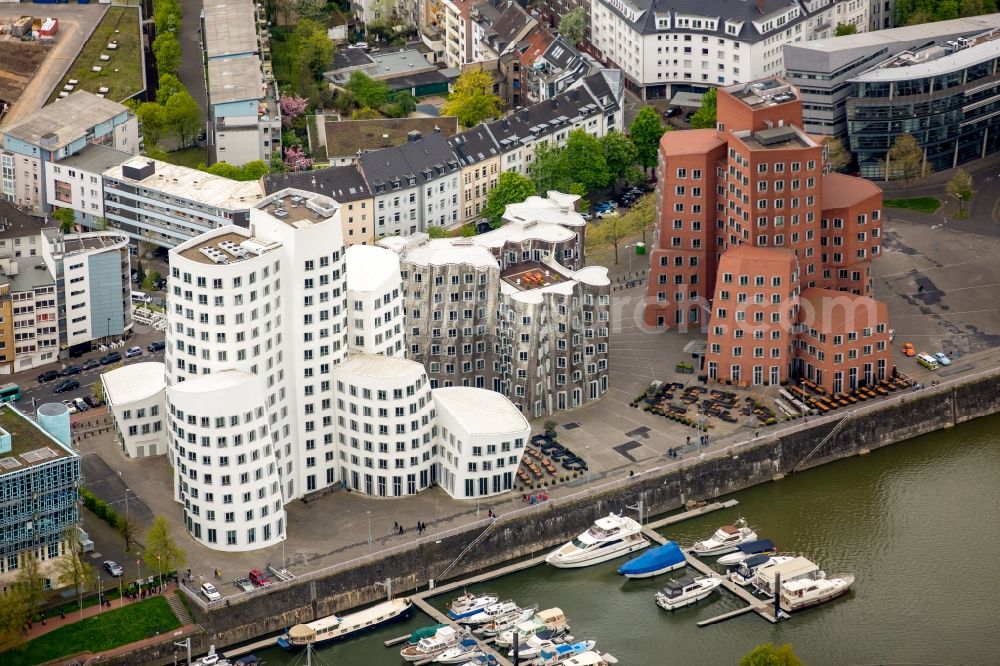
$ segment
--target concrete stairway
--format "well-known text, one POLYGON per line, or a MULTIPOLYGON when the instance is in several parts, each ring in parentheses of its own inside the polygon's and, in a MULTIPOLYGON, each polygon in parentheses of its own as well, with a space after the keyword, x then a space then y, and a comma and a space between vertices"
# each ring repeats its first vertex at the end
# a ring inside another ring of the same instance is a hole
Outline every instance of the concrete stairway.
POLYGON ((179 597, 181 593, 170 593, 166 595, 168 603, 183 626, 185 625, 194 624, 193 620, 179 597))

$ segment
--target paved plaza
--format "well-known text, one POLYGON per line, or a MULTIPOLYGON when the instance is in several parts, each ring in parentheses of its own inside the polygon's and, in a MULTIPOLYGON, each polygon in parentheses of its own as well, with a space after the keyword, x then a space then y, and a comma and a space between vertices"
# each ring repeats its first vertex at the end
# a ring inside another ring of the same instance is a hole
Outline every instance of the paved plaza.
MULTIPOLYGON (((485 518, 490 508, 499 514, 524 506, 520 490, 490 502, 458 501, 436 487, 404 501, 372 498, 341 490, 307 503, 298 500, 288 505, 288 541, 283 545, 248 553, 229 554, 212 551, 192 541, 179 522, 180 508, 173 500, 170 465, 165 458, 131 460, 124 458, 108 435, 82 440, 80 450, 87 456, 88 484, 118 500, 127 486, 136 497, 131 505, 137 512, 165 514, 172 519, 176 540, 187 553, 194 574, 210 578, 215 569, 221 569, 224 592, 236 592, 229 582, 252 567, 276 566, 300 573, 332 565, 415 540, 418 520, 429 526, 424 538, 485 518), (403 536, 393 527, 397 522, 405 528, 403 536)), ((1000 264, 992 259, 1000 253, 1000 236, 983 236, 963 230, 957 223, 941 227, 889 217, 885 225, 885 255, 875 264, 877 297, 888 301, 896 337, 893 345, 898 368, 918 381, 929 383, 933 377, 899 352, 905 340, 928 352, 942 350, 955 355, 955 363, 932 376, 943 378, 1000 364, 1000 316, 994 295, 1000 282, 1000 264)), ((683 448, 695 430, 632 407, 628 404, 654 380, 693 383, 693 376, 675 374, 676 362, 693 360, 682 351, 687 341, 703 338, 698 330, 686 334, 644 331, 640 323, 644 284, 628 287, 625 280, 644 270, 644 257, 633 256, 632 266, 624 253, 616 267, 610 257, 593 256, 588 262, 610 265, 613 280, 611 390, 601 401, 556 416, 558 439, 589 463, 590 472, 547 490, 554 498, 670 462, 668 448, 683 448)), ((743 423, 732 425, 712 418, 708 452, 752 439, 757 428, 743 423)), ((744 392, 766 400, 764 391, 744 392)), ((685 457, 701 455, 696 446, 685 457)), ((544 420, 536 421, 535 430, 541 430, 544 420)))

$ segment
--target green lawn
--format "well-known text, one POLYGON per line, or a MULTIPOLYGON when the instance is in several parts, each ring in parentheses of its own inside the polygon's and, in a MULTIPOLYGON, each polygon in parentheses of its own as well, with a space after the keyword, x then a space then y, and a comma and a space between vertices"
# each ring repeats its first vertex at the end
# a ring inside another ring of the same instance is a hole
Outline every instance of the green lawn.
POLYGON ((156 156, 172 164, 193 168, 197 168, 201 164, 207 164, 207 153, 205 148, 197 146, 181 150, 166 153, 165 157, 161 155, 156 156))
POLYGON ((903 199, 888 199, 884 200, 884 207, 899 208, 913 210, 925 213, 934 213, 941 205, 941 201, 935 197, 929 196, 903 199))
POLYGON ((30 666, 84 651, 97 652, 114 648, 178 628, 180 624, 167 602, 161 595, 147 600, 111 610, 58 629, 26 643, 19 649, 5 652, 0 660, 6 666, 30 666))
POLYGON ((65 77, 54 90, 49 102, 54 101, 69 79, 79 80, 76 90, 84 90, 96 94, 101 86, 110 88, 105 97, 120 102, 144 90, 142 59, 142 50, 138 8, 132 7, 114 6, 109 9, 84 46, 65 77), (118 49, 108 50, 107 44, 117 39, 118 49), (102 54, 110 56, 110 60, 104 62, 99 59, 102 54), (93 66, 103 67, 101 72, 91 72, 93 66))

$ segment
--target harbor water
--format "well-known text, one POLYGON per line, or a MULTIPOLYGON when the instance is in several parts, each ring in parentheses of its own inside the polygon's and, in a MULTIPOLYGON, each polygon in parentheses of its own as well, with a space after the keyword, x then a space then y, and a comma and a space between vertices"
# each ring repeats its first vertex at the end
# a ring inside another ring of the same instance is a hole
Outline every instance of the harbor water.
MULTIPOLYGON (((853 591, 837 600, 796 614, 774 626, 752 613, 701 629, 695 623, 740 607, 742 603, 724 589, 693 606, 669 614, 655 606, 653 595, 669 574, 649 580, 626 580, 615 573, 625 558, 583 569, 557 569, 543 565, 468 588, 472 591, 491 591, 520 603, 562 607, 577 639, 596 638, 599 650, 612 653, 624 665, 683 664, 687 666, 734 664, 758 642, 792 643, 797 654, 810 666, 859 664, 1000 664, 1000 435, 1000 416, 994 416, 804 472, 734 494, 740 505, 664 528, 660 533, 686 546, 709 535, 720 525, 744 516, 762 538, 771 538, 781 550, 796 551, 813 559, 829 574, 848 572, 857 576, 853 591)), ((396 648, 384 648, 383 641, 433 622, 419 613, 409 620, 351 640, 318 649, 314 662, 340 666, 377 666, 403 663, 396 648)), ((257 653, 271 666, 290 664, 299 656, 276 648, 257 653)), ((440 609, 447 599, 434 598, 431 602, 440 609)))

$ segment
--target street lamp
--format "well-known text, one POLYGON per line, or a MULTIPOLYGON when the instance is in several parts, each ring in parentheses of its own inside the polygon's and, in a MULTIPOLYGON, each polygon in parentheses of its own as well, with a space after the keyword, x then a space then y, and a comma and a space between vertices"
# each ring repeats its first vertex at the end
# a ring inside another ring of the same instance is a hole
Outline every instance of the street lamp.
POLYGON ((366 512, 368 516, 368 537, 369 553, 372 554, 372 531, 371 514, 370 510, 366 512))
POLYGON ((590 446, 586 444, 585 449, 585 453, 586 459, 585 463, 587 467, 586 468, 587 483, 588 491, 590 488, 590 478, 591 480, 590 470, 591 458, 590 460, 589 452, 590 446))
POLYGON ((110 342, 110 331, 111 319, 109 316, 107 319, 107 337, 110 342))
POLYGON ((959 202, 960 208, 960 212, 963 211, 964 207, 964 198, 962 193, 956 193, 955 195, 959 202))
POLYGON ((126 520, 127 522, 129 516, 128 505, 128 495, 131 489, 127 488, 125 490, 125 494, 124 498, 125 506, 126 520))

